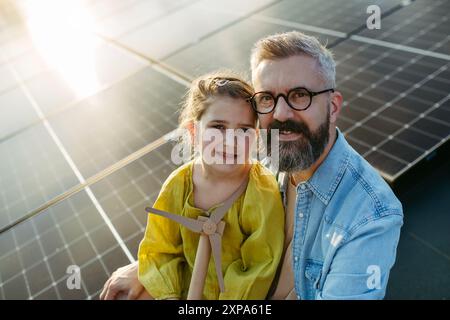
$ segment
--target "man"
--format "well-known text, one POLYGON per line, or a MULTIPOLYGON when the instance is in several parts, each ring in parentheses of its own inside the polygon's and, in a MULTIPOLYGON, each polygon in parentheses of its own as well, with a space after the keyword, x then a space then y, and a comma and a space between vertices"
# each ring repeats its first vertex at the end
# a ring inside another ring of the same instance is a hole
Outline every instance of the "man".
MULTIPOLYGON (((336 125, 342 104, 342 95, 335 89, 335 64, 331 52, 321 45, 316 38, 297 32, 288 32, 267 37, 258 41, 253 49, 251 59, 252 80, 256 93, 252 99, 252 103, 259 116, 261 129, 279 129, 279 179, 286 210, 286 234, 284 255, 268 299, 382 299, 385 294, 389 273, 395 261, 396 251, 403 219, 402 206, 389 187, 376 171, 349 145, 336 125)), ((102 299, 117 298, 118 293, 130 299, 149 296, 137 280, 137 264, 131 264, 115 272, 107 282, 101 295, 102 299)))

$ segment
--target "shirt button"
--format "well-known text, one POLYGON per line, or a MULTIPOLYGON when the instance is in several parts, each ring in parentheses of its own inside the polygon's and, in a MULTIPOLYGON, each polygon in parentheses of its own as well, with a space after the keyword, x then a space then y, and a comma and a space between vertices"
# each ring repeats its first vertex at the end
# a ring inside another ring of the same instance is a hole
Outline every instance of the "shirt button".
POLYGON ((304 214, 300 212, 299 215, 298 213, 299 218, 303 218, 304 216, 304 214))
POLYGON ((297 296, 297 300, 300 300, 300 296, 298 294, 297 296))
POLYGON ((301 184, 300 187, 302 190, 305 190, 306 186, 303 184, 301 184))
POLYGON ((294 256, 294 260, 297 261, 298 259, 298 257, 296 256, 294 256))

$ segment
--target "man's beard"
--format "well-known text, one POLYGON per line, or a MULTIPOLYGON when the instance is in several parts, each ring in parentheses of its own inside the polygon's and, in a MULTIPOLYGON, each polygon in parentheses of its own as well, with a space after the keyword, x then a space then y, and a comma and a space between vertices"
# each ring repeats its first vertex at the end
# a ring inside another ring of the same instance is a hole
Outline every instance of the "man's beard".
POLYGON ((290 131, 293 133, 300 133, 299 138, 293 141, 279 141, 279 171, 283 171, 289 173, 306 169, 312 166, 319 158, 322 155, 329 140, 329 129, 330 125, 329 114, 329 108, 326 119, 317 130, 311 131, 305 123, 289 120, 282 122, 275 120, 269 125, 268 139, 267 144, 269 157, 271 154, 271 129, 279 129, 280 135, 282 131, 290 131))

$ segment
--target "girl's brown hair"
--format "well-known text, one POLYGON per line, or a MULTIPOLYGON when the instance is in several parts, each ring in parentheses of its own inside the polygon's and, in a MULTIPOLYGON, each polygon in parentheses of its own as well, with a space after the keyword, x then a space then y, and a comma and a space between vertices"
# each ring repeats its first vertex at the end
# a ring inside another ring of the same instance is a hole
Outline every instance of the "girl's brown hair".
POLYGON ((193 81, 182 107, 179 119, 179 128, 186 128, 195 121, 199 121, 207 108, 216 97, 228 97, 248 100, 254 93, 252 86, 247 82, 237 73, 230 70, 219 70, 199 77, 193 81))

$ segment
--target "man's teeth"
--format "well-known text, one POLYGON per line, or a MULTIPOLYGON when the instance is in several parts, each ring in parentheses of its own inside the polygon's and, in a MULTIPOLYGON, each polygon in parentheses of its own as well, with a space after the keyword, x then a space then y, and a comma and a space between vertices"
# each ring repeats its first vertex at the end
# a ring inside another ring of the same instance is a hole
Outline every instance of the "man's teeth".
POLYGON ((293 132, 291 131, 282 130, 281 133, 284 134, 290 134, 293 132))

